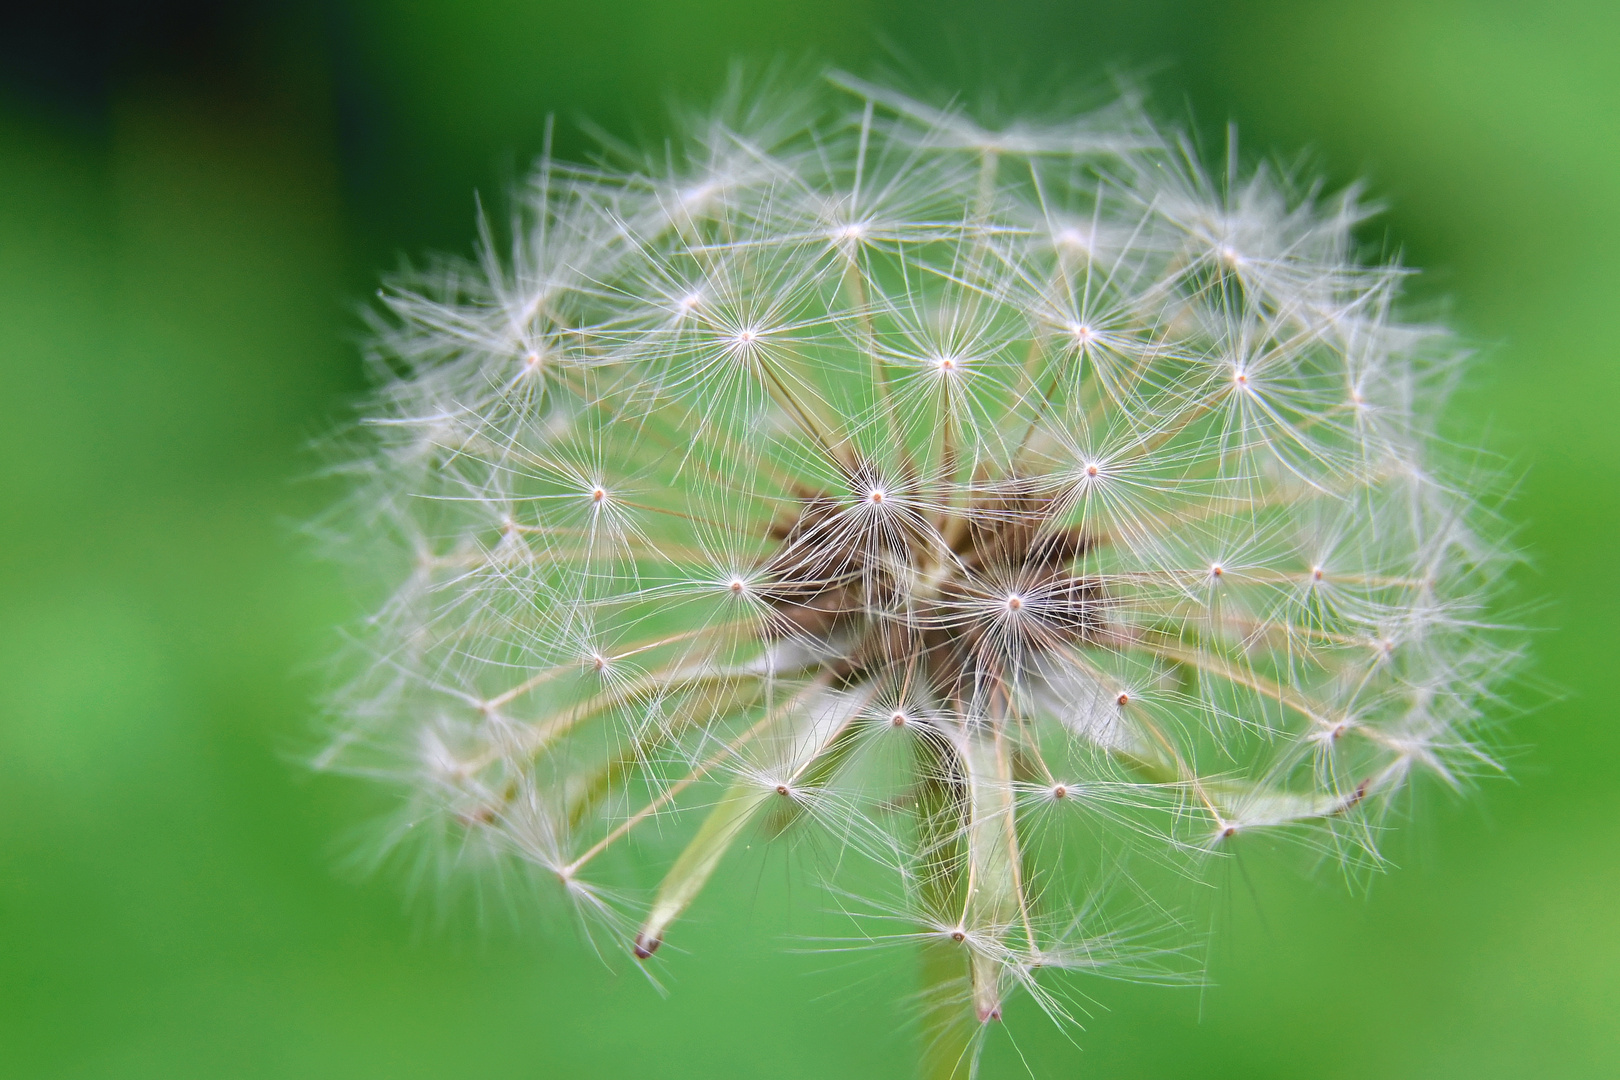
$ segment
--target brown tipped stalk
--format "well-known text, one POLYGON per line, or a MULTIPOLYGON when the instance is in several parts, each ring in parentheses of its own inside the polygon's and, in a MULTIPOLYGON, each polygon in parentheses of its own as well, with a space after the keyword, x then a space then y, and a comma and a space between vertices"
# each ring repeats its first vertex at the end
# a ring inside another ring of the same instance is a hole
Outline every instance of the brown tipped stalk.
POLYGON ((665 929, 682 914, 702 890, 737 837, 765 806, 792 796, 794 783, 837 747, 866 697, 825 699, 807 692, 777 712, 780 743, 774 748, 778 759, 769 774, 783 778, 774 784, 760 781, 761 773, 745 772, 728 787, 663 879, 652 906, 635 939, 634 952, 639 959, 649 958, 662 942, 665 929))
POLYGON ((715 805, 696 834, 664 877, 652 907, 635 940, 634 951, 639 959, 649 958, 661 943, 665 929, 682 914, 702 889, 733 842, 756 812, 775 793, 750 781, 741 781, 732 785, 715 805))

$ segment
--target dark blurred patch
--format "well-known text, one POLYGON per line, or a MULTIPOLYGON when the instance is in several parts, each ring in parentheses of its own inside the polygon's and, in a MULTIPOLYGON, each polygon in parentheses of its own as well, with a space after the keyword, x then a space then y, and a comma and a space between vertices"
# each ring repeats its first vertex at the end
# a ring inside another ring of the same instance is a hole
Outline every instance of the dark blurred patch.
POLYGON ((206 86, 210 94, 226 98, 246 93, 252 84, 273 5, 253 0, 12 0, 0 5, 0 91, 13 99, 54 108, 93 122, 104 117, 117 86, 151 78, 206 86))

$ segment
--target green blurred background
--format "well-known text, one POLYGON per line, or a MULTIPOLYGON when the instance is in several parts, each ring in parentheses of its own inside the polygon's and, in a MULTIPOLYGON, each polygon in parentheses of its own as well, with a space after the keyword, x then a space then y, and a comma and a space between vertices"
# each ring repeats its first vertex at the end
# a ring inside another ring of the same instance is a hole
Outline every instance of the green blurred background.
POLYGON ((1102 985, 1077 1047, 1021 1006, 987 1053, 986 1075, 1057 1077, 1606 1077, 1620 1075, 1620 732, 1613 718, 1620 662, 1620 15, 1612 1, 1366 0, 1357 3, 788 0, 434 0, 250 5, 194 0, 70 3, 0 15, 0 1075, 7 1077, 891 1077, 909 1073, 905 967, 791 953, 792 935, 838 929, 778 862, 741 863, 695 910, 665 998, 624 962, 599 963, 566 926, 441 925, 388 878, 357 881, 336 870, 360 797, 299 767, 332 626, 355 612, 341 573, 311 556, 295 529, 327 500, 306 448, 361 392, 355 309, 402 253, 469 249, 474 188, 495 198, 539 147, 546 113, 557 113, 563 154, 589 149, 573 118, 656 139, 670 92, 701 102, 734 56, 817 55, 868 72, 889 46, 938 83, 1091 81, 1111 66, 1147 73, 1159 112, 1210 134, 1237 120, 1250 155, 1310 150, 1337 182, 1364 174, 1392 207, 1368 235, 1427 271, 1415 288, 1484 348, 1450 426, 1499 450, 1525 479, 1511 511, 1529 556, 1516 596, 1536 601, 1533 677, 1559 690, 1509 729, 1514 774, 1466 800, 1430 797, 1396 849, 1402 868, 1353 897, 1332 871, 1302 877, 1295 859, 1251 851, 1220 876, 1208 991, 1102 985))

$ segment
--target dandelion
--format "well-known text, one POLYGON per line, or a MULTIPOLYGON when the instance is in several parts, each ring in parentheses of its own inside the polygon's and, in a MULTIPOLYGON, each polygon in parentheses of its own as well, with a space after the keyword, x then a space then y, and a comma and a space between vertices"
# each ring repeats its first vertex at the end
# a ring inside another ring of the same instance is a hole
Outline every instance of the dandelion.
POLYGON ((337 699, 335 734, 320 763, 397 784, 407 806, 395 835, 425 842, 440 872, 518 864, 577 906, 601 950, 653 960, 738 842, 820 830, 831 882, 858 863, 867 943, 899 942, 923 955, 924 1071, 939 1077, 972 1073, 984 1035, 1018 992, 1067 1022, 1066 973, 1177 978, 1176 905, 1140 864, 1193 875, 1260 833, 1294 838, 1352 868, 1373 867, 1394 798, 1424 775, 1453 787, 1495 765, 1480 742, 1480 719, 1512 654, 1483 616, 1507 561, 1469 479, 1450 479, 1432 425, 1461 353, 1444 330, 1398 318, 1399 266, 1356 261, 1351 230, 1368 212, 1353 190, 1330 199, 1269 168, 1211 179, 1186 141, 1160 132, 1130 100, 1067 122, 993 129, 841 75, 829 91, 789 94, 740 84, 672 157, 585 169, 542 159, 502 252, 485 228, 479 258, 394 282, 371 349, 381 382, 356 439, 348 533, 372 566, 392 568, 392 593, 354 637, 361 670, 337 699))

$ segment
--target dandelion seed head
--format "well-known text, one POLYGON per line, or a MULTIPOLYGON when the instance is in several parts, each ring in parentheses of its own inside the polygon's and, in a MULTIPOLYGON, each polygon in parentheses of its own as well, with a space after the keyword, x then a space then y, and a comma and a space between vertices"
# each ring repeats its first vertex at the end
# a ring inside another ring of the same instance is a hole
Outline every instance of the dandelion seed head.
POLYGON ((761 844, 815 832, 828 876, 914 947, 944 950, 958 974, 941 999, 977 1030, 1021 992, 1063 1022, 1057 987, 1086 971, 1169 980, 1180 955, 1184 886, 1243 833, 1287 837, 1359 874, 1379 868, 1390 808, 1413 783, 1460 786, 1495 769, 1485 726, 1518 650, 1488 613, 1512 560, 1476 465, 1433 434, 1463 352, 1444 331, 1402 314, 1402 267, 1359 261, 1353 227, 1367 215, 1354 189, 1333 196, 1267 166, 1210 177, 1188 141, 1153 124, 1132 99, 1066 119, 999 126, 839 74, 829 92, 762 91, 740 83, 668 153, 578 167, 548 160, 521 197, 512 244, 385 289, 369 358, 382 377, 354 441, 348 542, 390 592, 354 632, 354 678, 336 694, 325 766, 391 782, 403 797, 390 842, 428 849, 436 876, 542 870, 604 949, 651 962, 720 863, 761 844))

